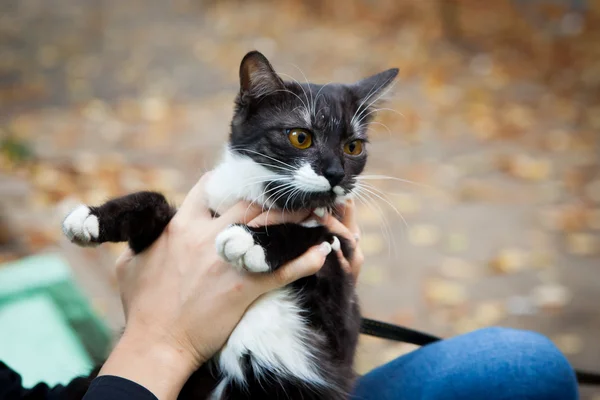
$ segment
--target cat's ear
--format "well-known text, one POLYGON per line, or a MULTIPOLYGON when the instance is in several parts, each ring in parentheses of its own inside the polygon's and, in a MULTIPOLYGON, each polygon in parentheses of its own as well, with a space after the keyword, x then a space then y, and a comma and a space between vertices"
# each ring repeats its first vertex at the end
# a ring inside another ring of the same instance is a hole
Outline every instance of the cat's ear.
POLYGON ((241 63, 240 68, 240 95, 244 98, 249 97, 254 98, 258 98, 277 90, 285 88, 283 82, 276 73, 266 57, 258 51, 253 51, 246 54, 241 63))
POLYGON ((387 70, 363 79, 351 86, 352 89, 359 101, 359 103, 363 103, 367 105, 372 103, 372 105, 377 103, 384 93, 382 93, 386 90, 396 77, 399 71, 397 68, 392 68, 387 70))

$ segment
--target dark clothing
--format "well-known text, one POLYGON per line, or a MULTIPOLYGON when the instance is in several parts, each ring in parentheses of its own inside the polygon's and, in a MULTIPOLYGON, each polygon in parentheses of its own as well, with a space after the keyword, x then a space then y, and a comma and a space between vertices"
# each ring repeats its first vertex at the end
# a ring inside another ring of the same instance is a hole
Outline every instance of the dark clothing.
MULTIPOLYGON (((5 364, 0 361, 0 400, 60 400, 74 398, 81 398, 81 394, 76 394, 77 387, 76 380, 67 386, 59 385, 51 388, 43 382, 30 389, 23 389, 21 376, 12 370, 5 364)), ((101 376, 92 381, 83 400, 157 400, 157 398, 147 389, 134 382, 120 377, 112 376, 101 376)))
POLYGON ((132 381, 116 376, 100 376, 93 380, 88 391, 84 397, 84 400, 90 400, 111 399, 118 400, 122 399, 141 400, 157 400, 156 396, 144 387, 132 381))

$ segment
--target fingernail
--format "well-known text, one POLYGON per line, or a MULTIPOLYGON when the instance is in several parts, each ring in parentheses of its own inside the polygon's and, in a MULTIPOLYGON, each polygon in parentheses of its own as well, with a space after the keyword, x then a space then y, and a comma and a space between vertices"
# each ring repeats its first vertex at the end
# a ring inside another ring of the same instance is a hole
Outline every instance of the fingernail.
POLYGON ((326 256, 327 255, 331 252, 332 248, 331 244, 327 242, 324 242, 319 245, 318 249, 322 254, 326 256))
POLYGON ((331 247, 333 250, 337 252, 338 251, 341 249, 341 244, 339 240, 335 235, 333 238, 333 243, 332 241, 331 247))
POLYGON ((326 213, 326 209, 321 207, 317 208, 312 212, 320 218, 322 218, 324 217, 326 213))

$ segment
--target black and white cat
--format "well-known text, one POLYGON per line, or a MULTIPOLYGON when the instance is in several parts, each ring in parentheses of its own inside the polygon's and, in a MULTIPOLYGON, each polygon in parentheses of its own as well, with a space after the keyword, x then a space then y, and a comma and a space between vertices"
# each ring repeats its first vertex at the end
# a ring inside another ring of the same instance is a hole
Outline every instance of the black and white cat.
MULTIPOLYGON (((243 58, 240 69, 240 91, 236 99, 230 138, 221 163, 217 165, 207 185, 209 206, 213 212, 220 213, 239 200, 248 200, 270 207, 293 210, 330 208, 352 196, 356 180, 366 164, 367 126, 384 91, 397 75, 398 69, 388 70, 350 85, 338 84, 318 85, 282 81, 262 53, 250 52, 243 58)), ((218 355, 212 361, 212 375, 206 365, 190 377, 179 398, 220 400, 229 399, 346 399, 352 388, 355 376, 352 367, 359 331, 360 317, 352 279, 340 266, 334 253, 330 253, 319 273, 262 296, 245 314, 218 355)), ((104 242, 127 241, 134 252, 141 252, 157 238, 176 212, 160 193, 140 192, 112 200, 99 207, 79 206, 63 222, 63 230, 70 240, 80 245, 93 245, 104 242)), ((216 245, 218 253, 234 267, 257 273, 272 271, 300 255, 310 247, 325 241, 340 247, 347 258, 353 251, 345 240, 334 237, 325 227, 314 224, 284 224, 257 228, 233 224, 217 236, 216 245)), ((90 379, 80 379, 73 382, 73 392, 83 392, 90 379)))

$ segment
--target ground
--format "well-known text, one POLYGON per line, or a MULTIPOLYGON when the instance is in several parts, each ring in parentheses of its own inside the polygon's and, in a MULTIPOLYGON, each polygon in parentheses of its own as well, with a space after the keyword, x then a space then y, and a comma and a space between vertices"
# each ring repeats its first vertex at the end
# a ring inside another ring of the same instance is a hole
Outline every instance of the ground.
MULTIPOLYGON (((335 2, 261 1, 143 1, 7 0, 0 5, 0 258, 5 260, 47 250, 58 250, 69 259, 81 284, 97 309, 116 331, 123 324, 110 267, 121 246, 81 250, 61 240, 60 223, 66 211, 79 201, 96 204, 110 197, 142 189, 163 190, 176 204, 199 176, 217 161, 228 132, 239 62, 247 50, 260 49, 283 76, 323 83, 334 81, 349 82, 390 67, 400 67, 398 83, 372 129, 368 173, 399 178, 372 180, 371 204, 359 204, 366 262, 358 287, 364 315, 447 336, 491 325, 503 325, 536 330, 549 336, 577 367, 600 371, 600 312, 600 22, 599 4, 590 4, 583 16, 557 8, 538 10, 517 7, 518 2, 424 1, 347 2, 341 8, 335 2)), ((408 346, 364 337, 356 368, 362 371, 412 349, 408 346)), ((600 398, 600 391, 584 390, 583 398, 600 398)))

